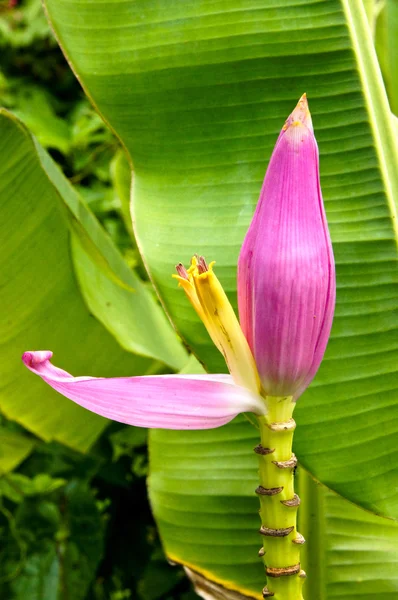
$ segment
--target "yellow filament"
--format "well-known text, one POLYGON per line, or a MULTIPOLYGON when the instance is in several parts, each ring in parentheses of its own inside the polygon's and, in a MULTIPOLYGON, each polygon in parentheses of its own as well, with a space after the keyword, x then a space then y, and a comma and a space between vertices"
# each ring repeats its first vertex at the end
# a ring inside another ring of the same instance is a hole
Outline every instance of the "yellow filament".
POLYGON ((177 275, 173 275, 179 282, 200 318, 203 322, 213 342, 223 355, 229 370, 236 384, 243 386, 256 393, 260 391, 261 385, 254 359, 246 339, 242 331, 234 311, 222 287, 213 270, 214 261, 209 265, 204 272, 199 272, 197 257, 192 257, 191 265, 187 271, 187 278, 177 275))

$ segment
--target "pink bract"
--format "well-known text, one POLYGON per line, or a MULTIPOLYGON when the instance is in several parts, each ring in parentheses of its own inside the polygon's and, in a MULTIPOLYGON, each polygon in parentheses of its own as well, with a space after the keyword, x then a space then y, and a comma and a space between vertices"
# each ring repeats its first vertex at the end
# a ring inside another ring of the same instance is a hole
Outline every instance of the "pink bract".
POLYGON ((238 298, 240 323, 253 353, 265 394, 272 396, 293 396, 296 400, 308 386, 319 368, 330 335, 335 303, 335 271, 332 247, 323 204, 319 176, 319 156, 305 95, 288 119, 278 139, 267 170, 256 211, 241 249, 238 266, 238 298))

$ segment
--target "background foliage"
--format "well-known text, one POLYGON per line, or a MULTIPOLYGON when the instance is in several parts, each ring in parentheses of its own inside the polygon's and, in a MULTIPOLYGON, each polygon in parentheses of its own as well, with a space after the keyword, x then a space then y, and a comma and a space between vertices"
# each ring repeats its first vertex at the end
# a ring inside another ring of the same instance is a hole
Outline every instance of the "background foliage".
MULTIPOLYGON (((0 596, 9 600, 106 600, 175 598, 189 600, 193 594, 181 570, 169 566, 162 553, 157 532, 148 504, 146 490, 147 458, 146 431, 110 424, 88 452, 84 454, 56 442, 46 443, 19 425, 3 418, 0 424, 0 556, 1 563, 0 596)), ((128 209, 129 167, 119 143, 90 105, 60 51, 50 31, 39 0, 8 0, 0 2, 0 49, 2 58, 0 76, 0 103, 23 121, 48 151, 96 215, 128 263, 145 283, 146 275, 132 235, 128 209)), ((398 14, 394 2, 366 3, 392 107, 396 113, 398 93, 395 64, 398 14)), ((335 558, 338 563, 342 550, 337 548, 335 558)), ((156 368, 168 369, 159 363, 156 368)))
MULTIPOLYGON (((111 424, 85 455, 56 442, 46 443, 14 422, 0 419, 0 597, 9 600, 107 600, 174 598, 190 599, 190 585, 180 570, 172 567, 165 560, 148 503, 146 489, 147 460, 146 431, 111 424)), ((146 275, 133 239, 128 207, 130 179, 130 169, 119 144, 86 99, 52 35, 39 0, 29 0, 22 2, 0 2, 0 105, 10 110, 25 123, 60 166, 70 181, 96 215, 128 263, 146 284, 146 275)), ((143 373, 144 365, 141 358, 138 367, 143 373)), ((154 370, 165 369, 158 362, 154 370)))

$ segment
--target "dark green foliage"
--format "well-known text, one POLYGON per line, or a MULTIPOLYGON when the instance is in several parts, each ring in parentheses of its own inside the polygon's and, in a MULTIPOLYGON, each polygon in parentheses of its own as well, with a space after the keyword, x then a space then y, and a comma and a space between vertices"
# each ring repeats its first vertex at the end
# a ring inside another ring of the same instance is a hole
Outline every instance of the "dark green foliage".
POLYGON ((67 598, 84 599, 103 553, 104 535, 104 520, 100 513, 93 492, 85 482, 76 480, 68 482, 61 479, 51 480, 45 473, 35 476, 33 482, 43 478, 43 489, 37 485, 31 488, 32 480, 22 475, 8 476, 10 488, 18 494, 18 505, 14 509, 13 502, 3 497, 4 506, 3 511, 4 549, 2 553, 3 576, 1 592, 7 598, 22 598, 42 600, 55 600, 67 598))
POLYGON ((0 597, 9 600, 120 600, 134 598, 142 600, 156 600, 162 598, 185 598, 189 585, 180 569, 174 568, 166 562, 147 500, 145 475, 147 470, 146 431, 113 424, 103 435, 89 454, 81 455, 55 443, 49 444, 38 443, 32 454, 20 465, 19 469, 0 478, 0 558, 1 564, 0 597))

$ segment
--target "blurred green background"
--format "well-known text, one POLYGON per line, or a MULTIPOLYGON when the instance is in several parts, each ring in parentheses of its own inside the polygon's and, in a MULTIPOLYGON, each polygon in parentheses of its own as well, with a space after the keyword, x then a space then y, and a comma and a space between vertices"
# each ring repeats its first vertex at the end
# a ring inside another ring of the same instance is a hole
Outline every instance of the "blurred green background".
MULTIPOLYGON (((185 600, 195 597, 181 569, 169 565, 165 560, 148 503, 146 489, 147 464, 146 430, 110 424, 88 453, 82 454, 56 442, 46 443, 16 424, 0 417, 0 597, 9 600, 55 600, 61 588, 61 600, 120 600, 132 598, 151 600, 173 598, 185 600)), ((48 26, 40 0, 0 0, 0 105, 6 107, 24 122, 56 161, 99 219, 128 262, 145 281, 146 275, 133 239, 127 204, 120 181, 130 176, 122 148, 90 105, 63 56, 48 26)), ((371 24, 393 111, 398 113, 397 99, 392 92, 397 86, 390 75, 398 72, 386 62, 397 55, 397 35, 398 8, 389 12, 385 2, 378 2, 371 24)))

